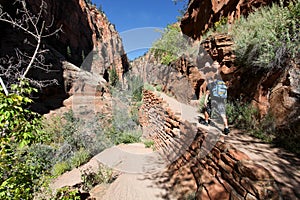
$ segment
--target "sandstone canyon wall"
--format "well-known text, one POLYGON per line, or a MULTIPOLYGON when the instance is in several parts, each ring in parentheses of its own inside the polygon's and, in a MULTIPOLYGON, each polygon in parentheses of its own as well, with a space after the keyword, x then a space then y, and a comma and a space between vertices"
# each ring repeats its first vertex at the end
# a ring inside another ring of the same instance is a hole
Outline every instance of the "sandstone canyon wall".
MULTIPOLYGON (((127 57, 124 51, 121 39, 113 24, 110 23, 106 16, 102 11, 98 11, 95 6, 89 5, 83 0, 72 0, 68 1, 50 0, 44 0, 46 6, 41 19, 46 22, 47 25, 51 25, 49 31, 54 30, 62 26, 62 32, 52 37, 46 38, 43 42, 43 48, 50 49, 45 58, 45 62, 52 65, 50 72, 46 72, 34 69, 30 71, 29 76, 34 79, 39 80, 47 80, 56 79, 59 85, 54 85, 41 89, 38 100, 35 101, 40 105, 35 109, 43 113, 55 108, 62 106, 62 101, 68 97, 75 81, 73 76, 68 76, 68 67, 64 67, 64 63, 69 62, 82 69, 105 78, 108 82, 108 72, 110 68, 115 68, 120 79, 124 72, 128 71, 128 64, 127 57)), ((22 50, 28 50, 23 42, 27 36, 22 31, 14 29, 9 25, 4 23, 0 23, 1 32, 0 36, 1 57, 7 55, 14 55, 15 48, 19 48, 22 50)), ((17 8, 13 6, 12 2, 7 0, 1 0, 0 3, 5 11, 16 17, 15 13, 17 8)), ((26 0, 27 6, 32 13, 36 14, 40 9, 41 1, 33 0, 26 0)))
POLYGON ((174 96, 177 100, 183 103, 189 103, 191 100, 196 98, 192 83, 189 79, 187 70, 180 72, 176 67, 180 68, 185 66, 182 65, 187 65, 188 61, 184 62, 182 57, 183 60, 178 60, 178 63, 174 63, 170 66, 164 65, 160 63, 159 59, 155 58, 155 57, 150 51, 146 55, 139 58, 131 62, 131 71, 134 75, 139 76, 143 79, 143 82, 162 87, 162 90, 170 95, 174 96))

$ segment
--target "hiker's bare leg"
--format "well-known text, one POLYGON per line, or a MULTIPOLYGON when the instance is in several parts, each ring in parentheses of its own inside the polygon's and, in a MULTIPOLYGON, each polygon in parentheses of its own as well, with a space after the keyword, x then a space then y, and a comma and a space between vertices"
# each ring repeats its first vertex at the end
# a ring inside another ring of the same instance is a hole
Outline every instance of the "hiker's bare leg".
POLYGON ((221 115, 224 125, 225 128, 228 128, 228 121, 226 115, 223 114, 221 115))
POLYGON ((207 111, 204 112, 205 121, 208 122, 209 118, 209 115, 207 111))

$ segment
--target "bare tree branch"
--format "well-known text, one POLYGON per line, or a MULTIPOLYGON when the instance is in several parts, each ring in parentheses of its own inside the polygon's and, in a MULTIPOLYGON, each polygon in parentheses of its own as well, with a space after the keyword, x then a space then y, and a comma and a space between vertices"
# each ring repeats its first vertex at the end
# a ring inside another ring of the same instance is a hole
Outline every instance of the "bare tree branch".
MULTIPOLYGON (((48 52, 48 49, 41 49, 42 39, 55 35, 62 31, 62 26, 51 32, 45 33, 52 27, 54 23, 54 19, 52 19, 50 24, 47 25, 45 21, 42 21, 43 12, 47 12, 46 11, 47 6, 44 0, 41 1, 40 8, 37 15, 32 14, 27 8, 25 0, 16 0, 14 4, 20 4, 21 8, 17 9, 16 13, 19 17, 15 19, 11 17, 11 15, 3 10, 3 8, 0 4, 0 22, 4 22, 10 24, 14 28, 20 29, 25 33, 33 37, 34 41, 27 38, 23 42, 34 47, 33 53, 29 53, 33 55, 30 55, 17 49, 15 51, 15 56, 0 58, 0 75, 8 78, 9 79, 13 79, 12 82, 18 82, 21 80, 27 79, 28 72, 33 68, 41 69, 47 72, 51 72, 50 67, 53 65, 49 64, 45 64, 45 58, 44 54, 48 52)), ((38 85, 39 87, 51 84, 57 84, 56 80, 37 81, 31 80, 29 81, 35 84, 33 85, 38 85)))
POLYGON ((27 28, 22 26, 23 25, 18 24, 21 23, 17 21, 12 19, 7 13, 4 14, 0 16, 0 21, 2 21, 10 24, 14 27, 20 28, 21 29, 25 32, 33 36, 33 37, 37 38, 37 35, 36 35, 27 28), (6 16, 7 15, 9 16, 6 16))
POLYGON ((25 71, 21 77, 21 79, 24 79, 26 76, 28 72, 31 68, 33 64, 35 61, 36 57, 38 53, 38 51, 40 47, 41 41, 41 37, 44 27, 45 22, 43 21, 41 30, 39 35, 38 36, 38 40, 35 51, 30 61, 30 62, 27 67, 25 71))

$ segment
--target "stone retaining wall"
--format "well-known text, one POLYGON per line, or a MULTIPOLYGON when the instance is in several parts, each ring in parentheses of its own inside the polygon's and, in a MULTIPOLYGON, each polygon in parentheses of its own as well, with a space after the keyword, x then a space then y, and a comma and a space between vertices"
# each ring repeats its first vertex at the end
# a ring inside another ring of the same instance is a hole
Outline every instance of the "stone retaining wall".
MULTIPOLYGON (((236 149, 233 145, 222 142, 222 137, 215 141, 207 139, 209 135, 206 130, 199 128, 195 130, 193 125, 186 121, 183 121, 180 117, 180 113, 174 113, 168 106, 168 104, 153 91, 144 91, 144 95, 143 104, 141 108, 140 116, 141 124, 145 129, 144 136, 153 139, 157 149, 162 149, 168 153, 173 152, 181 155, 170 155, 170 158, 176 158, 169 168, 174 171, 178 171, 185 175, 192 174, 197 185, 197 190, 196 195, 197 199, 245 199, 249 200, 256 199, 280 199, 279 192, 273 177, 268 170, 253 161, 244 153, 236 149), (191 133, 196 131, 195 136, 191 133), (188 173, 183 173, 184 169, 188 173)), ((184 176, 179 178, 184 180, 184 176)))
POLYGON ((180 126, 181 124, 180 119, 176 113, 173 113, 171 109, 167 107, 167 103, 163 99, 159 97, 154 92, 145 90, 143 93, 143 104, 141 108, 142 113, 140 115, 140 122, 144 129, 143 133, 146 138, 148 137, 154 140, 156 148, 163 148, 167 146, 169 141, 180 134, 180 126))

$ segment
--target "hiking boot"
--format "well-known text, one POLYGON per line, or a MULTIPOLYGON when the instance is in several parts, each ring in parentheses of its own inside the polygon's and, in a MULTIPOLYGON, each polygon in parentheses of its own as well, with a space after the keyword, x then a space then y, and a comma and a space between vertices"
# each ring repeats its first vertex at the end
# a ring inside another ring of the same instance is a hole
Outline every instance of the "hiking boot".
POLYGON ((224 134, 227 135, 231 132, 230 131, 229 128, 225 128, 224 130, 224 134))
POLYGON ((208 123, 208 122, 205 121, 204 124, 206 126, 210 125, 208 123))

